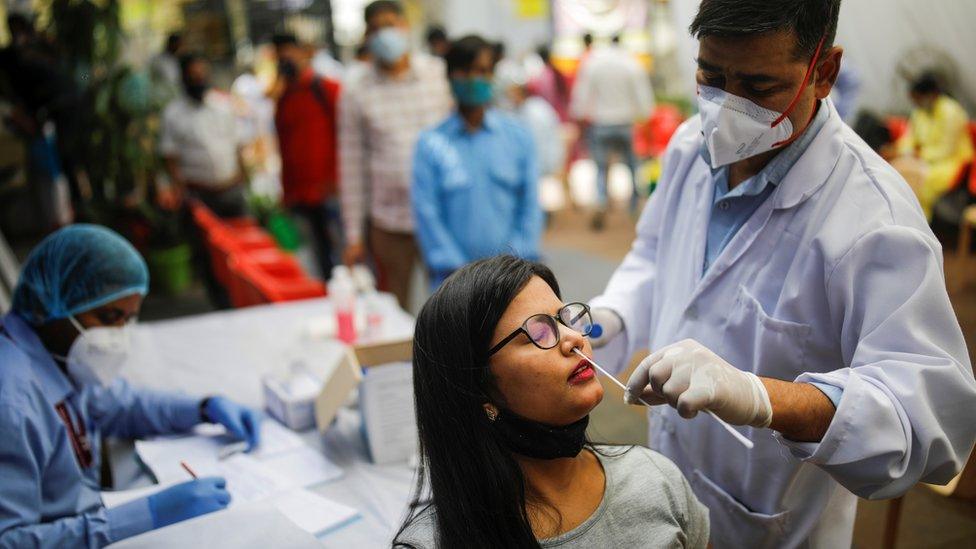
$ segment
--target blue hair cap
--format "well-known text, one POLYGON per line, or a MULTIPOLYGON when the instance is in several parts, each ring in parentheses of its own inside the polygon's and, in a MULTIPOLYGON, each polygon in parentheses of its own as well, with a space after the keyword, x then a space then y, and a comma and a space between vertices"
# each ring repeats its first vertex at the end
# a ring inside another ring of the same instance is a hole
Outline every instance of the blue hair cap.
POLYGON ((37 326, 93 309, 120 298, 136 294, 147 295, 149 276, 145 261, 132 245, 116 232, 98 225, 76 224, 61 229, 51 234, 32 250, 25 262, 13 295, 12 310, 33 325, 37 326))

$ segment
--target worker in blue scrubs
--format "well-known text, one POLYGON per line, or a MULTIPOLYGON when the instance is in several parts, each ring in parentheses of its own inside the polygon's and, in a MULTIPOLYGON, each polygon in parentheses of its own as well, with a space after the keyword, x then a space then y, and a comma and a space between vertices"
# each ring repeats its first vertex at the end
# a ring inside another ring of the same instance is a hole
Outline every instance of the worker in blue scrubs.
POLYGON ((40 243, 27 258, 14 293, 12 309, 0 321, 0 547, 99 547, 151 530, 226 507, 230 499, 223 478, 199 478, 111 509, 105 509, 99 494, 100 444, 102 435, 132 438, 185 431, 202 422, 220 423, 252 447, 258 443, 259 413, 222 397, 198 398, 133 388, 116 375, 126 359, 129 326, 134 322, 149 286, 146 264, 132 246, 118 234, 98 226, 78 224, 57 231, 40 243))
POLYGON ((493 94, 493 51, 489 43, 477 36, 467 36, 454 42, 446 55, 447 68, 458 110, 438 125, 423 132, 418 139, 414 156, 411 195, 415 219, 415 230, 432 285, 436 287, 452 272, 468 262, 500 253, 507 253, 534 260, 539 258, 539 244, 543 223, 543 214, 538 201, 538 173, 535 147, 531 134, 516 118, 490 107, 493 94))

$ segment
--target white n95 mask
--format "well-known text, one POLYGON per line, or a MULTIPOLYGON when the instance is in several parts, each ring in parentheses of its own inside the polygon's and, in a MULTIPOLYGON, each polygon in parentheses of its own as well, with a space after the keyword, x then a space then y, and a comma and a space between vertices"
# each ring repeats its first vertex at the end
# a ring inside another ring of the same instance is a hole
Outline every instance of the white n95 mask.
MULTIPOLYGON (((702 130, 713 169, 764 153, 792 142, 794 128, 788 116, 796 106, 814 71, 826 39, 826 34, 820 40, 812 57, 798 91, 783 114, 760 106, 745 98, 728 93, 721 89, 699 84, 698 102, 702 123, 702 130)), ((810 119, 798 136, 803 133, 814 117, 812 112, 810 119)))
POLYGON ((84 328, 72 315, 68 318, 79 332, 79 336, 74 340, 65 359, 68 373, 73 379, 82 384, 106 385, 117 377, 129 355, 131 336, 128 323, 121 327, 104 327, 84 328))
POLYGON ((782 114, 762 107, 745 98, 733 95, 717 88, 699 85, 698 101, 705 143, 710 156, 712 168, 716 168, 767 152, 788 141, 793 133, 793 126, 789 119, 782 114))

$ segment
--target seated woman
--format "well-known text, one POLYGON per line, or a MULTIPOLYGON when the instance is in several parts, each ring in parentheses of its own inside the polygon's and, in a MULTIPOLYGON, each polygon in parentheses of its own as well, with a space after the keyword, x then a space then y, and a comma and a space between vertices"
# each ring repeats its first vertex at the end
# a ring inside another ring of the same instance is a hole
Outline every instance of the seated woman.
POLYGON ((588 443, 584 435, 590 413, 604 396, 594 371, 572 351, 592 352, 587 337, 593 324, 586 304, 562 302, 554 274, 545 266, 509 256, 500 256, 473 263, 452 274, 425 305, 417 321, 414 343, 414 389, 422 461, 412 511, 392 543, 396 547, 430 548, 439 547, 705 547, 709 536, 708 515, 675 465, 662 456, 643 447, 596 446, 588 443))

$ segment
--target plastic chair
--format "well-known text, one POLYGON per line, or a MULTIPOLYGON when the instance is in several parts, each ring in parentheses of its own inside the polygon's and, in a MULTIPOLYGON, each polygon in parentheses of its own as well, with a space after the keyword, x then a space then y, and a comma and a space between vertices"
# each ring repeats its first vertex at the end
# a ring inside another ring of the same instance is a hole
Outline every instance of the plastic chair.
POLYGON ((908 119, 903 117, 890 116, 885 119, 885 125, 888 130, 890 136, 891 142, 895 142, 903 136, 904 136, 908 129, 908 119))

